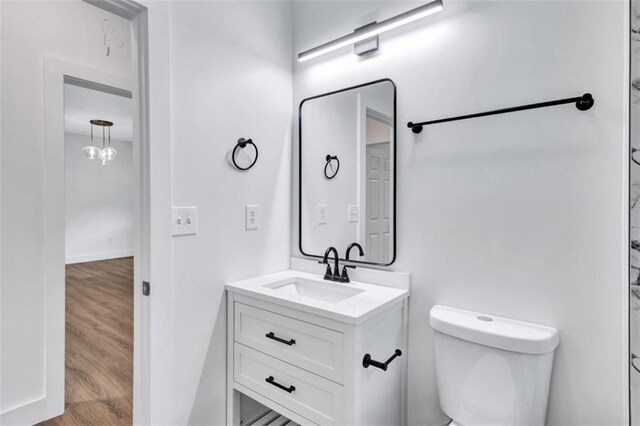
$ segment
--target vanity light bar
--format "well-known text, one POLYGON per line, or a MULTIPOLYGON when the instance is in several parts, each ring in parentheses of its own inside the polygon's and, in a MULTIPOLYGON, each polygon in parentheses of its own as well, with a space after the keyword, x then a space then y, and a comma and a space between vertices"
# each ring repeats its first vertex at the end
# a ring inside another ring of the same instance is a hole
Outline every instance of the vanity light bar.
POLYGON ((298 61, 303 62, 341 48, 376 36, 380 34, 433 14, 443 10, 443 4, 442 0, 436 0, 388 19, 381 22, 373 23, 344 36, 298 54, 298 61))

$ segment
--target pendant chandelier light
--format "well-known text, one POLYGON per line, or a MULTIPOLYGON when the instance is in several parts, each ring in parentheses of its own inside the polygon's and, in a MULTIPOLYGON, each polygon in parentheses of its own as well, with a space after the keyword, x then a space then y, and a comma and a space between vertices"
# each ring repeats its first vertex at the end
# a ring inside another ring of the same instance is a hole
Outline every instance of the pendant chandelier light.
POLYGON ((88 159, 93 160, 97 159, 101 161, 103 165, 105 165, 114 159, 117 152, 111 145, 110 130, 114 123, 106 120, 95 119, 90 120, 91 128, 91 144, 83 149, 84 154, 88 159), (93 126, 102 126, 102 149, 94 145, 94 135, 93 126))

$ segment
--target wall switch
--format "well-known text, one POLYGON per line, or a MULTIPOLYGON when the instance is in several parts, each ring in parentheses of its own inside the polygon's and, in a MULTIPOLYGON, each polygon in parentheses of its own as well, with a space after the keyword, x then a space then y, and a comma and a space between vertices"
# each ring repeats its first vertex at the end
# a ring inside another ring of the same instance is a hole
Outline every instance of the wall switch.
POLYGON ((317 206, 317 220, 318 224, 322 225, 327 223, 328 208, 326 204, 321 204, 317 206))
POLYGON ((259 222, 258 223, 259 215, 259 205, 246 205, 245 210, 246 230, 257 230, 259 222))
POLYGON ((359 206, 357 205, 349 205, 348 208, 348 221, 351 222, 359 222, 359 206))
POLYGON ((172 212, 172 236, 189 235, 197 234, 197 207, 173 207, 172 212))

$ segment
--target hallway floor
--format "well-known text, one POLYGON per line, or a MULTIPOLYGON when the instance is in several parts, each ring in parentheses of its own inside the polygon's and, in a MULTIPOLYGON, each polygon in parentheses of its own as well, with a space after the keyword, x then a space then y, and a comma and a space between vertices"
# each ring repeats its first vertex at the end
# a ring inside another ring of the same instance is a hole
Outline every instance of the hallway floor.
POLYGON ((132 425, 133 349, 133 257, 109 260, 66 265, 66 327, 65 414, 42 423, 41 425, 132 425))

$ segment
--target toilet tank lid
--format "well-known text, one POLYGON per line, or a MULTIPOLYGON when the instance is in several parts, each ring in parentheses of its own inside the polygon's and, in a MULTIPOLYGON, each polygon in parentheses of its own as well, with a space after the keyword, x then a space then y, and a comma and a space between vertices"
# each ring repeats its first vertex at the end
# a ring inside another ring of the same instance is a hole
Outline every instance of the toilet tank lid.
POLYGON ((436 304, 430 311, 430 324, 432 328, 442 333, 479 344, 515 352, 531 354, 543 354, 553 351, 559 343, 558 330, 551 327, 475 312, 448 307, 436 304))

